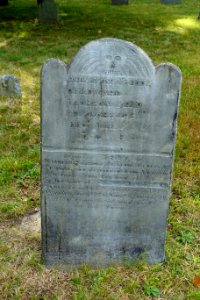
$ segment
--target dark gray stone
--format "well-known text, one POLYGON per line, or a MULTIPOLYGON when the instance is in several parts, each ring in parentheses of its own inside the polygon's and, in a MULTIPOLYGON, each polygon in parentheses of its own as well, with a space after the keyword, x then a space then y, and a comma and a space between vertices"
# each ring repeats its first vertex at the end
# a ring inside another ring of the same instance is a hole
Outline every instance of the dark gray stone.
POLYGON ((41 23, 45 23, 56 22, 58 21, 58 10, 56 4, 55 5, 54 0, 44 0, 38 5, 39 9, 39 20, 41 23))
POLYGON ((112 0, 112 4, 115 5, 128 5, 128 0, 112 0))
POLYGON ((22 96, 20 86, 19 80, 14 76, 12 75, 2 75, 4 76, 0 76, 0 96, 11 97, 20 97, 22 96))
POLYGON ((181 2, 181 0, 160 0, 160 3, 163 4, 180 4, 181 2))
POLYGON ((171 179, 181 78, 181 71, 173 64, 165 63, 155 67, 145 52, 132 43, 110 38, 91 42, 81 49, 69 65, 65 65, 62 61, 50 59, 43 65, 41 94, 42 108, 42 193, 42 247, 46 265, 60 264, 68 267, 88 263, 95 265, 106 265, 114 261, 119 262, 124 259, 131 260, 137 259, 143 254, 150 263, 163 262, 168 209, 171 185, 171 179))

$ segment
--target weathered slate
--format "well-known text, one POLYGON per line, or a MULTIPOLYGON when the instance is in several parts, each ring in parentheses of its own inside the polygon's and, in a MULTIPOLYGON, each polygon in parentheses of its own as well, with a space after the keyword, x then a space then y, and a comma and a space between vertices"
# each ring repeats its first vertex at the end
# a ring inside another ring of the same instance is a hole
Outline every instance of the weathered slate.
POLYGON ((12 75, 7 75, 9 74, 1 76, 0 77, 0 96, 9 97, 20 97, 22 96, 21 91, 19 80, 14 76, 12 75))
POLYGON ((42 122, 42 247, 46 265, 62 264, 67 267, 88 263, 95 265, 105 265, 114 261, 119 262, 124 259, 132 260, 144 255, 150 263, 161 262, 164 258, 164 249, 170 192, 177 117, 181 79, 181 71, 171 63, 161 64, 155 68, 149 57, 136 45, 120 40, 108 38, 91 42, 81 49, 69 65, 55 59, 50 59, 43 65, 41 82, 42 122))

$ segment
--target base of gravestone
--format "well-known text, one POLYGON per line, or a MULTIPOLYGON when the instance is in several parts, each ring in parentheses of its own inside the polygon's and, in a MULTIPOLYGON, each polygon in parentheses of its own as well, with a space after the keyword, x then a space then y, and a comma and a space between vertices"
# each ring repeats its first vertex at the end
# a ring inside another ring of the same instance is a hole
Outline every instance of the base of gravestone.
POLYGON ((57 22, 58 20, 58 9, 55 3, 54 4, 54 0, 44 0, 39 2, 41 3, 38 5, 39 11, 39 21, 42 23, 50 23, 57 22))
POLYGON ((112 5, 128 5, 128 0, 112 0, 112 5))
POLYGON ((8 0, 0 0, 0 6, 7 6, 8 4, 8 0))
POLYGON ((181 2, 181 0, 160 0, 160 3, 163 4, 180 4, 181 2))

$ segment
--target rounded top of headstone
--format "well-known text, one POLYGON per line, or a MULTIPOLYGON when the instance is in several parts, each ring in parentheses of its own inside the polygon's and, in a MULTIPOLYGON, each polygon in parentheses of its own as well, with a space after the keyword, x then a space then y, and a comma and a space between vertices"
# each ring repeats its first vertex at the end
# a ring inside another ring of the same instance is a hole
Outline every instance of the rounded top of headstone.
POLYGON ((154 76, 155 70, 154 66, 151 60, 144 51, 132 43, 124 41, 119 39, 109 38, 104 38, 90 42, 80 49, 80 50, 69 65, 69 73, 86 74, 90 75, 115 76, 130 76, 140 78, 148 78, 154 76))

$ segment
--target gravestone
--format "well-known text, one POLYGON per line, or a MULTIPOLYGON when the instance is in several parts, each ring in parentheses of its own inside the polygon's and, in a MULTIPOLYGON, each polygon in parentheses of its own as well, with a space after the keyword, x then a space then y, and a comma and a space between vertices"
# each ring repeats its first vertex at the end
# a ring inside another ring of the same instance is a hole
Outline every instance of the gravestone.
POLYGON ((112 5, 128 5, 128 0, 112 0, 112 5))
POLYGON ((106 265, 112 262, 137 259, 143 254, 150 263, 163 261, 170 192, 177 117, 181 79, 181 71, 171 63, 164 63, 156 67, 142 49, 131 43, 115 39, 109 38, 92 41, 81 49, 69 65, 65 65, 62 61, 51 59, 44 63, 41 76, 42 126, 42 240, 43 254, 46 265, 63 265, 67 268, 85 263, 96 265, 106 265))
POLYGON ((42 0, 38 1, 39 5, 38 4, 39 10, 39 21, 42 23, 46 23, 57 22, 58 20, 58 10, 56 4, 55 5, 54 0, 42 0))
POLYGON ((11 97, 20 97, 22 96, 20 86, 19 80, 14 76, 12 75, 2 75, 4 76, 0 76, 0 96, 11 97))
POLYGON ((163 4, 180 4, 181 2, 181 0, 160 0, 160 3, 163 4))

